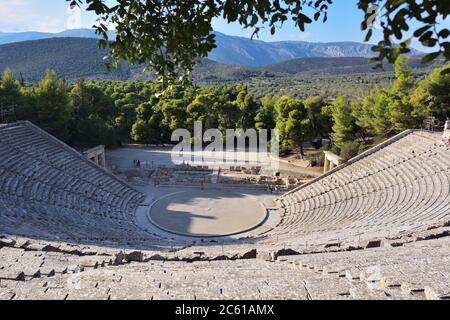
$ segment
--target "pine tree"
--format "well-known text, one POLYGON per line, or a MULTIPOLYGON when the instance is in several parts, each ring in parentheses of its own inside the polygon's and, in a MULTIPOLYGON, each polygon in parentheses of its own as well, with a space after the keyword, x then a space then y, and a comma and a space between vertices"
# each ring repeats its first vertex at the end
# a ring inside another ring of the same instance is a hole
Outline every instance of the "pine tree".
POLYGON ((346 142, 350 141, 355 139, 358 128, 356 124, 356 120, 352 113, 352 108, 350 103, 347 97, 343 96, 338 96, 332 104, 334 126, 332 128, 332 139, 334 143, 338 148, 342 148, 346 142))
POLYGON ((282 97, 276 102, 275 107, 277 112, 276 129, 277 129, 280 143, 283 148, 300 147, 300 152, 302 156, 304 155, 303 146, 305 141, 312 136, 311 125, 306 108, 302 101, 294 98, 282 97))
POLYGON ((98 145, 100 144, 113 145, 114 143, 110 138, 114 133, 112 121, 114 113, 114 102, 111 98, 106 96, 102 90, 94 84, 81 80, 75 84, 69 94, 71 105, 73 111, 72 116, 72 126, 71 145, 87 147, 98 145))
POLYGON ((276 116, 275 107, 276 99, 271 96, 265 96, 262 101, 262 106, 258 111, 255 117, 255 126, 256 130, 260 130, 265 129, 270 130, 275 128, 276 122, 276 116))
POLYGON ((383 137, 389 135, 392 130, 392 125, 389 106, 390 100, 389 93, 384 89, 377 89, 374 101, 373 110, 373 116, 372 126, 374 131, 376 135, 383 137))
POLYGON ((58 78, 55 72, 48 69, 43 80, 41 80, 34 91, 35 99, 34 109, 36 110, 36 121, 39 126, 53 135, 64 141, 68 141, 70 137, 69 123, 71 118, 71 108, 69 103, 68 90, 66 83, 62 78, 58 78))
POLYGON ((326 113, 325 109, 326 105, 322 96, 311 96, 304 100, 304 104, 307 110, 309 120, 311 124, 311 128, 315 137, 327 138, 330 136, 331 132, 332 121, 331 116, 326 113))
POLYGON ((21 87, 19 81, 16 80, 13 73, 11 69, 7 68, 3 72, 0 84, 0 106, 16 106, 20 107, 22 100, 22 96, 20 90, 21 87))
POLYGON ((389 94, 388 102, 390 118, 390 122, 392 123, 392 131, 397 133, 407 129, 414 128, 421 125, 413 115, 413 106, 410 100, 410 96, 415 86, 415 81, 408 65, 408 59, 405 55, 401 55, 397 60, 395 64, 395 71, 396 79, 392 85, 389 94))
POLYGON ((425 79, 419 82, 419 83, 411 98, 411 101, 414 107, 414 113, 416 118, 424 118, 428 113, 432 115, 442 122, 450 118, 450 63, 449 65, 436 69, 425 79))
POLYGON ((379 92, 377 89, 370 91, 368 95, 364 96, 363 101, 359 103, 354 103, 353 114, 356 120, 356 124, 361 128, 362 134, 365 137, 374 135, 375 132, 374 127, 374 122, 375 118, 374 111, 374 107, 376 104, 379 92))
POLYGON ((164 130, 162 130, 161 125, 161 119, 162 115, 158 113, 153 102, 146 102, 137 107, 137 118, 135 122, 132 127, 131 136, 134 141, 141 143, 160 143, 163 137, 164 130))
POLYGON ((199 94, 187 107, 186 114, 187 112, 187 125, 193 129, 194 122, 198 121, 202 122, 204 131, 206 130, 217 127, 217 114, 213 110, 215 103, 215 97, 210 94, 199 94))
POLYGON ((240 127, 245 130, 254 127, 254 120, 258 109, 258 105, 253 99, 252 95, 249 94, 247 89, 245 86, 239 93, 236 100, 237 107, 238 107, 241 113, 241 120, 240 127))
POLYGON ((311 137, 312 131, 311 125, 310 121, 307 116, 307 112, 303 104, 298 106, 303 106, 291 111, 286 122, 286 130, 289 143, 292 146, 300 146, 300 153, 303 158, 304 155, 304 143, 308 137, 311 137))

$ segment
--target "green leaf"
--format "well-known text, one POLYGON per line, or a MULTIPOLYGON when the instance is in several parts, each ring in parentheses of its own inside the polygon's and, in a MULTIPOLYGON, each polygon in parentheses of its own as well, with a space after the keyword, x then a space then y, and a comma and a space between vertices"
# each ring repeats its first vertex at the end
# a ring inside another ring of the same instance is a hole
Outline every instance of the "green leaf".
POLYGON ((425 26, 416 30, 413 35, 413 36, 417 38, 419 37, 425 32, 431 28, 431 27, 432 26, 428 25, 426 26, 425 26))
POLYGON ((450 30, 446 29, 442 29, 444 30, 441 30, 438 34, 439 37, 445 39, 450 35, 450 30))
POLYGON ((439 51, 437 52, 435 52, 428 54, 422 58, 421 63, 424 64, 428 63, 437 58, 442 53, 439 51))
POLYGON ((371 28, 367 33, 364 41, 366 42, 370 41, 371 38, 373 34, 373 30, 371 28))
POLYGON ((317 21, 320 17, 320 12, 316 12, 314 16, 314 20, 317 21))

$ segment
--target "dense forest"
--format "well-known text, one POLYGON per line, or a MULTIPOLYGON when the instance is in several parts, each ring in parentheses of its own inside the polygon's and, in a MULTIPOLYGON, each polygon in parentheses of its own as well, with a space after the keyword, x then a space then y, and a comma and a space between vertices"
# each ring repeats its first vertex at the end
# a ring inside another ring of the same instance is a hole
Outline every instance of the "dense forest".
MULTIPOLYGON (((394 71, 380 71, 376 72, 369 72, 345 74, 331 74, 324 72, 305 73, 288 76, 281 75, 253 77, 245 81, 249 91, 258 101, 267 95, 280 96, 287 96, 301 99, 305 99, 310 96, 321 96, 327 99, 333 99, 339 95, 345 95, 355 99, 360 99, 369 94, 374 87, 383 86, 388 86, 396 77, 394 71)), ((426 68, 421 69, 411 69, 414 79, 418 81, 426 77, 434 69, 426 68)))
MULTIPOLYGON (((307 57, 256 67, 233 64, 226 64, 208 59, 204 59, 195 66, 191 74, 192 82, 200 86, 207 86, 219 84, 233 84, 246 83, 249 92, 257 100, 261 100, 265 95, 286 96, 304 99, 312 95, 319 95, 327 99, 333 99, 336 95, 341 94, 357 97, 361 97, 367 94, 374 85, 386 85, 395 78, 392 65, 386 62, 383 70, 375 69, 368 62, 368 58, 354 57, 307 57)), ((0 45, 0 71, 8 68, 12 69, 17 78, 25 84, 38 84, 47 68, 53 70, 71 84, 75 83, 81 79, 94 80, 111 79, 125 81, 152 81, 156 78, 154 73, 144 72, 144 65, 134 65, 124 62, 119 63, 117 69, 108 70, 107 66, 111 64, 111 59, 104 59, 108 54, 107 50, 98 48, 97 39, 75 38, 57 38, 0 45)), ((420 63, 422 56, 412 56, 409 60, 409 64, 416 79, 420 79, 427 75, 433 67, 443 66, 443 58, 424 65, 420 63)))
MULTIPOLYGON (((131 142, 150 144, 169 143, 173 129, 186 128, 193 130, 194 121, 202 121, 204 129, 215 128, 222 130, 230 128, 255 129, 274 128, 278 130, 282 153, 299 147, 303 154, 302 147, 306 141, 322 141, 316 138, 331 138, 334 150, 343 156, 349 158, 390 136, 409 128, 423 128, 425 120, 432 116, 441 122, 450 117, 450 65, 438 68, 418 81, 408 65, 408 58, 403 56, 396 62, 394 77, 384 85, 371 85, 371 90, 361 97, 340 94, 333 97, 301 94, 301 97, 268 94, 257 100, 246 85, 235 84, 196 86, 174 86, 162 89, 161 84, 156 81, 137 81, 125 82, 114 80, 81 80, 71 85, 50 69, 36 85, 25 85, 18 80, 10 69, 4 70, 0 85, 0 105, 15 105, 17 118, 30 120, 61 139, 76 147, 85 147, 103 144, 112 147, 131 142)), ((322 148, 319 142, 315 147, 322 148)))

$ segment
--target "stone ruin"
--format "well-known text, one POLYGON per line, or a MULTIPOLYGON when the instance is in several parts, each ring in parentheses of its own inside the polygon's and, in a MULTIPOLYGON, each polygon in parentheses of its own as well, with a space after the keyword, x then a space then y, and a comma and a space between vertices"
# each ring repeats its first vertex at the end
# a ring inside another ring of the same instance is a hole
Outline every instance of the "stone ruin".
POLYGON ((279 197, 277 206, 271 209, 275 223, 263 230, 259 229, 240 238, 196 240, 140 228, 135 222, 135 213, 147 206, 144 195, 126 183, 29 122, 0 125, 0 299, 258 299, 450 299, 450 146, 441 134, 409 130, 360 155, 337 168, 279 197))

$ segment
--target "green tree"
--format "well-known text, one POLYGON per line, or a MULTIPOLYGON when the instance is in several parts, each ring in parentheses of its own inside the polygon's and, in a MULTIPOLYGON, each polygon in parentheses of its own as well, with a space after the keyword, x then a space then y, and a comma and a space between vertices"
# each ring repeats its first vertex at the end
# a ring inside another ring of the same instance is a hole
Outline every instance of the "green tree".
POLYGON ((277 113, 276 127, 279 137, 280 144, 284 148, 300 147, 300 152, 303 158, 304 154, 304 150, 303 147, 306 140, 311 137, 311 125, 306 108, 302 101, 294 98, 282 97, 276 102, 275 106, 277 113))
POLYGON ((214 96, 210 94, 199 94, 187 107, 187 123, 189 127, 193 129, 194 122, 198 121, 202 122, 203 128, 205 130, 217 127, 217 114, 214 109, 216 101, 214 96))
POLYGON ((307 111, 303 108, 297 108, 290 112, 288 118, 286 122, 286 129, 288 140, 290 145, 300 147, 300 153, 303 158, 304 156, 304 144, 307 139, 312 137, 311 125, 310 121, 307 116, 307 111))
POLYGON ((359 128, 356 124, 356 120, 352 113, 352 107, 350 102, 347 97, 343 96, 338 96, 332 104, 333 115, 333 119, 334 123, 332 129, 332 139, 334 143, 338 148, 342 148, 346 143, 355 139, 359 128))
POLYGON ((373 111, 373 116, 372 126, 375 134, 382 137, 391 134, 392 130, 392 124, 391 120, 389 107, 390 99, 389 92, 385 89, 378 89, 374 100, 373 111))
POLYGON ((447 65, 433 70, 429 76, 425 80, 420 81, 411 98, 411 101, 414 107, 414 111, 417 117, 423 118, 428 114, 432 115, 442 122, 443 122, 450 117, 450 65, 447 65))
POLYGON ((265 129, 270 130, 275 128, 276 124, 276 115, 275 108, 276 98, 269 96, 265 96, 262 100, 261 107, 258 111, 255 117, 255 126, 256 130, 260 130, 265 129))
POLYGON ((0 106, 16 106, 20 107, 22 101, 21 88, 19 81, 16 80, 13 73, 11 69, 7 68, 3 72, 0 84, 0 106))
MULTIPOLYGON (((196 0, 137 1, 119 0, 110 3, 103 0, 65 0, 74 6, 84 2, 88 4, 87 10, 95 12, 99 17, 96 32, 103 37, 99 43, 102 47, 110 46, 113 54, 118 60, 127 60, 133 63, 148 63, 161 75, 169 75, 173 78, 178 78, 180 69, 188 75, 196 61, 205 56, 216 46, 212 25, 213 18, 223 17, 228 23, 237 22, 245 28, 253 29, 256 35, 262 27, 268 28, 273 35, 276 31, 277 27, 290 20, 304 33, 306 25, 318 20, 327 21, 329 8, 333 0, 259 1, 249 0, 233 1, 211 0, 206 1, 196 0), (117 31, 115 42, 110 42, 107 26, 112 23, 117 31)), ((394 62, 398 55, 407 52, 412 37, 428 47, 438 47, 438 51, 426 56, 425 61, 435 58, 441 53, 450 60, 450 47, 445 39, 449 36, 450 32, 440 21, 444 21, 450 13, 450 7, 447 0, 430 0, 418 2, 414 0, 358 0, 357 7, 364 12, 364 20, 361 25, 361 30, 367 30, 366 41, 370 40, 373 33, 373 23, 378 16, 380 18, 383 38, 374 49, 378 54, 376 60, 380 63, 387 58, 390 62, 394 62), (413 25, 418 26, 411 36, 405 37, 404 33, 413 25), (400 43, 395 45, 393 38, 400 43)))
POLYGON ((224 134, 226 129, 237 128, 241 128, 242 118, 241 111, 236 101, 239 91, 240 86, 228 85, 218 86, 206 87, 204 88, 210 95, 214 97, 214 104, 212 110, 217 120, 219 130, 224 134))
POLYGON ((148 143, 146 144, 166 142, 163 139, 168 135, 168 130, 161 125, 162 118, 162 114, 156 110, 155 98, 153 101, 142 103, 137 109, 137 119, 133 125, 131 135, 133 140, 140 143, 148 143))
POLYGON ((74 85, 69 95, 71 102, 73 112, 72 119, 72 135, 71 139, 72 145, 87 147, 103 144, 110 146, 115 146, 115 132, 113 123, 114 113, 114 102, 110 97, 106 96, 100 88, 83 80, 81 80, 74 85))
POLYGON ((321 96, 311 96, 304 100, 304 103, 308 113, 308 117, 311 124, 312 134, 317 137, 324 138, 328 138, 331 133, 332 121, 332 117, 325 111, 326 104, 324 100, 321 96))
POLYGON ((238 128, 241 120, 241 115, 240 110, 235 102, 230 100, 226 100, 220 104, 220 108, 218 108, 218 127, 220 131, 224 134, 226 129, 238 128))
POLYGON ((355 119, 357 126, 361 128, 362 135, 364 138, 369 136, 373 136, 375 134, 374 125, 374 121, 375 117, 374 112, 374 106, 376 105, 378 96, 378 88, 370 91, 367 95, 363 97, 363 101, 358 103, 354 103, 353 115, 355 119))
POLYGON ((125 83, 118 93, 117 91, 113 96, 113 99, 115 99, 115 107, 117 111, 115 119, 115 125, 118 130, 118 136, 121 142, 128 142, 132 139, 131 137, 131 133, 133 125, 136 121, 137 114, 136 110, 141 103, 145 102, 146 98, 139 95, 139 87, 136 86, 136 83, 125 83))
POLYGON ((47 70, 45 76, 38 84, 33 93, 34 97, 32 97, 35 120, 36 124, 51 134, 64 141, 68 141, 70 138, 70 123, 72 110, 70 106, 67 86, 64 80, 58 77, 54 71, 47 70))
POLYGON ((179 99, 169 99, 167 100, 161 100, 158 105, 159 110, 161 110, 163 116, 162 123, 164 125, 170 130, 175 130, 181 128, 186 128, 186 121, 185 123, 186 116, 186 101, 179 99))
POLYGON ((400 55, 394 66, 396 78, 391 87, 389 93, 388 103, 389 107, 390 121, 392 125, 392 131, 396 133, 409 129, 414 128, 420 125, 413 115, 413 106, 410 101, 410 96, 415 86, 415 81, 408 65, 408 58, 404 55, 400 55))
POLYGON ((247 87, 242 86, 238 86, 239 93, 236 100, 236 104, 240 111, 241 119, 239 124, 240 128, 246 130, 250 128, 254 128, 255 117, 259 106, 254 100, 252 96, 248 92, 247 87))
POLYGON ((416 86, 416 82, 408 65, 408 58, 402 54, 397 60, 395 64, 395 81, 388 86, 383 88, 378 87, 371 91, 363 99, 362 103, 355 104, 353 114, 356 119, 356 123, 361 129, 360 133, 362 137, 373 135, 384 137, 394 133, 398 133, 407 129, 420 127, 423 122, 425 113, 423 107, 412 103, 411 96, 416 86))

